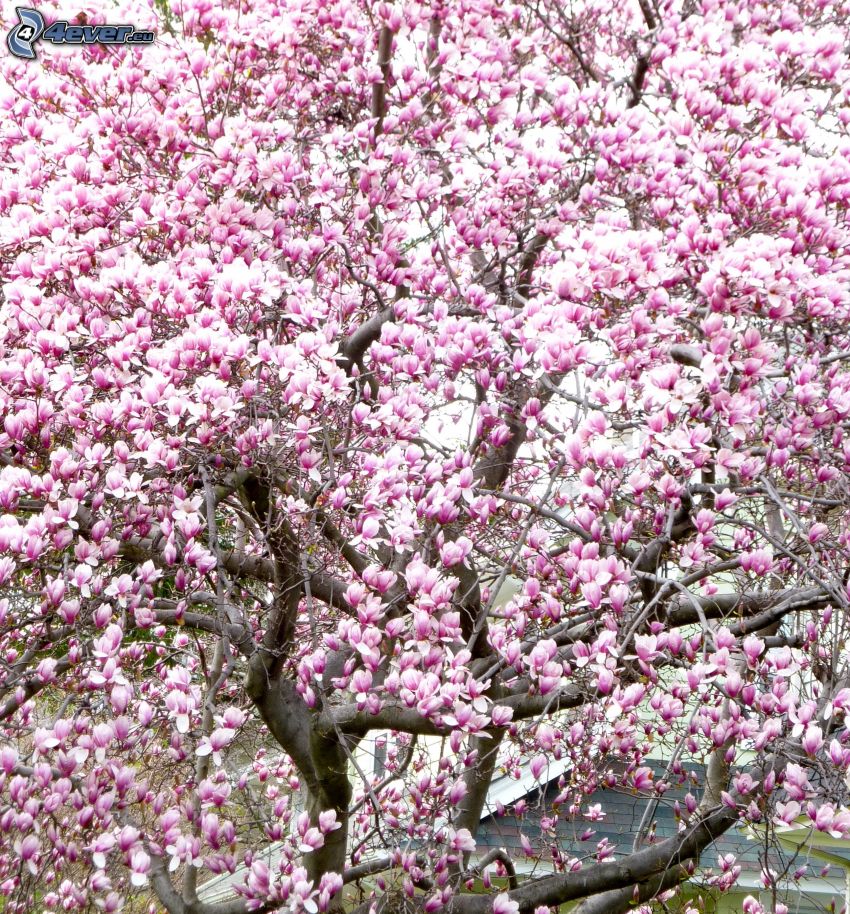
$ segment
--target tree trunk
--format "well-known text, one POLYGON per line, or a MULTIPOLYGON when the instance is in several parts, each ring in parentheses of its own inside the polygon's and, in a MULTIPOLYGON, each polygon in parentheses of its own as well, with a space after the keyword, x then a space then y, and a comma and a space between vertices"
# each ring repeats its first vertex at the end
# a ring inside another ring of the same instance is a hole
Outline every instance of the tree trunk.
MULTIPOLYGON (((259 652, 251 658, 244 686, 277 743, 291 757, 297 768, 307 796, 307 808, 311 825, 318 827, 320 814, 329 811, 335 812, 339 828, 326 834, 324 846, 305 855, 303 862, 309 877, 317 883, 325 873, 335 872, 342 874, 345 866, 348 838, 348 813, 352 792, 348 771, 348 754, 341 738, 334 734, 320 734, 316 728, 317 715, 308 707, 292 682, 283 679, 269 680, 266 665, 259 652)), ((340 895, 331 902, 331 911, 342 911, 341 900, 340 895)))

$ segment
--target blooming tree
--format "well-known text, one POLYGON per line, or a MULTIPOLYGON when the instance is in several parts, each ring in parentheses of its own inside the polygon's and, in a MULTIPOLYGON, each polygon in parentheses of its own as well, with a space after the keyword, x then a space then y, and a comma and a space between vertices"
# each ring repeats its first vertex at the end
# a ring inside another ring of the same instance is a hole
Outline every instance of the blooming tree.
MULTIPOLYGON (((157 0, 154 6, 73 5, 72 22, 126 22, 158 32, 153 47, 38 47, 37 61, 3 58, 0 208, 0 582, 0 886, 4 911, 166 911, 170 914, 345 911, 544 912, 578 899, 581 914, 624 911, 688 880, 727 829, 798 822, 840 838, 850 831, 843 784, 850 764, 848 634, 850 539, 850 135, 847 0, 426 0, 391 4, 346 0, 157 0), (476 854, 475 835, 494 776, 529 771, 544 783, 552 759, 566 764, 521 860, 476 854), (652 841, 652 804, 627 858, 591 838, 601 786, 657 799, 684 780, 683 761, 701 762, 705 775, 677 807, 678 834, 652 841), (558 824, 584 821, 586 856, 566 852, 558 824), (205 902, 205 881, 229 873, 228 898, 205 902), (377 734, 387 753, 383 769, 363 761, 377 734), (663 774, 647 757, 662 746, 663 774)), ((735 883, 735 862, 727 859, 712 878, 720 890, 735 883)))

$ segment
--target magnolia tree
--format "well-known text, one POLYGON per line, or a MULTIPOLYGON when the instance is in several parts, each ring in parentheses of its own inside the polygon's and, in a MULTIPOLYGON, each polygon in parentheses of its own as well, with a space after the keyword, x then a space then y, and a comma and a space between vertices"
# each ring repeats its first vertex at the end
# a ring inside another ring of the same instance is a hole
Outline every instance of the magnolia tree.
MULTIPOLYGON (((768 836, 783 822, 844 838, 850 831, 844 781, 850 765, 848 630, 850 539, 850 223, 850 78, 847 0, 549 0, 369 3, 358 0, 158 0, 155 6, 41 8, 47 21, 126 22, 157 32, 154 46, 37 46, 37 60, 2 59, 0 470, 0 890, 4 912, 106 911, 229 914, 274 911, 544 913, 578 900, 580 914, 615 914, 673 891, 700 869, 719 891, 734 885, 740 867, 710 847, 722 833, 745 826, 768 836), (525 773, 546 783, 551 760, 560 771, 520 855, 476 852, 476 833, 493 779, 525 773), (600 787, 646 797, 646 814, 627 857, 592 836, 600 787), (653 841, 653 818, 666 790, 684 791, 685 761, 702 773, 676 808, 677 834, 653 841), (226 890, 205 901, 204 883, 218 874, 226 890), (385 747, 384 767, 370 764, 376 736, 385 747), (588 828, 578 851, 562 835, 588 828)), ((765 868, 768 891, 787 876, 765 868)))

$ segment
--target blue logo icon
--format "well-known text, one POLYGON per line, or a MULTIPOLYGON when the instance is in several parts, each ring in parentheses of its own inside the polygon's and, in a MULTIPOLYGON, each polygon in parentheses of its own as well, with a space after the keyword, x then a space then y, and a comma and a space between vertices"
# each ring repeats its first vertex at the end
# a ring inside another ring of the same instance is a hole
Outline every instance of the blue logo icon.
POLYGON ((37 58, 34 46, 37 41, 47 41, 59 45, 94 45, 152 44, 155 39, 154 32, 138 31, 132 25, 73 25, 61 20, 47 26, 42 16, 37 10, 29 8, 17 8, 18 23, 9 31, 6 40, 10 53, 19 58, 31 60, 37 58))
POLYGON ((45 27, 43 17, 37 11, 27 8, 17 8, 19 23, 7 34, 7 45, 11 53, 16 56, 27 59, 35 59, 36 55, 32 45, 42 36, 45 27))

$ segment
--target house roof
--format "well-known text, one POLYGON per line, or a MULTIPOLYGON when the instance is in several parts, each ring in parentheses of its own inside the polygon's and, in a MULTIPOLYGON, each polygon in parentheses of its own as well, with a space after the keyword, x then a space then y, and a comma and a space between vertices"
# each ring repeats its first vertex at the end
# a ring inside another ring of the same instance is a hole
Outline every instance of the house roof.
POLYGON ((564 758, 558 760, 552 757, 538 779, 532 772, 529 764, 522 765, 519 778, 508 775, 504 775, 493 780, 487 795, 484 808, 485 815, 496 815, 499 811, 499 807, 506 807, 537 789, 541 789, 566 772, 570 766, 570 759, 564 758))

